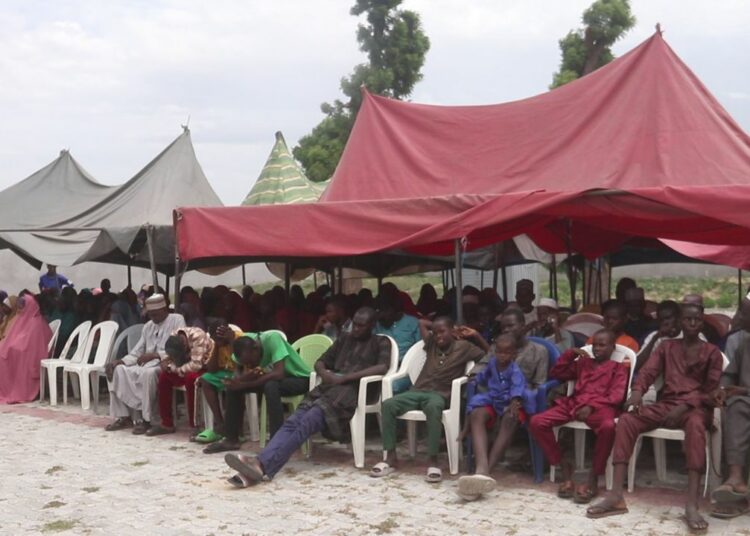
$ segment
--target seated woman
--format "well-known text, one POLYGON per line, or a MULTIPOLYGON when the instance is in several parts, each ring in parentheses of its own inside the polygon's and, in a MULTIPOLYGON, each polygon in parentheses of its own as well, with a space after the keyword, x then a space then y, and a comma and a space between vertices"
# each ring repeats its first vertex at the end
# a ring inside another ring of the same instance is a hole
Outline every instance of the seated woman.
POLYGON ((33 295, 24 293, 17 301, 18 312, 15 320, 0 343, 0 404, 9 404, 33 401, 39 395, 39 384, 40 364, 41 360, 47 357, 47 347, 52 335, 49 325, 39 311, 39 307, 33 295))

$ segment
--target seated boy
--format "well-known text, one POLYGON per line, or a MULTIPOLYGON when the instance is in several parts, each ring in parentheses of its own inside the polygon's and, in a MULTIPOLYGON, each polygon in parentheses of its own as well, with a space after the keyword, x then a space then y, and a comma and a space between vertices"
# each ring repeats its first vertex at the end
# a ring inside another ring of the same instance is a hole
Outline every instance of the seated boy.
POLYGON ((562 382, 576 380, 574 393, 570 396, 557 398, 553 407, 531 418, 530 430, 551 465, 561 464, 562 458, 561 450, 553 432, 553 428, 575 420, 585 422, 593 431, 596 437, 591 468, 587 483, 575 487, 573 481, 574 466, 568 459, 562 462, 563 481, 558 490, 558 496, 562 498, 574 498, 576 503, 587 503, 598 494, 598 477, 604 474, 615 436, 615 420, 626 396, 629 373, 628 367, 610 359, 615 347, 615 333, 603 328, 594 334, 592 348, 593 358, 581 349, 571 349, 562 354, 549 376, 562 382))
POLYGON ((473 380, 477 386, 486 388, 485 392, 475 394, 468 400, 466 410, 467 417, 459 441, 471 432, 476 466, 476 474, 459 477, 457 494, 465 500, 474 500, 495 488, 496 482, 490 475, 491 470, 503 455, 513 436, 516 429, 524 391, 526 384, 526 378, 514 361, 517 353, 515 337, 504 333, 495 340, 494 351, 487 365, 473 380), (488 431, 493 429, 498 418, 500 419, 500 428, 488 457, 488 431))
POLYGON ((396 431, 397 417, 411 410, 422 410, 426 417, 428 453, 431 464, 427 471, 426 480, 431 483, 440 482, 442 478, 442 471, 436 466, 442 429, 442 414, 448 402, 453 380, 464 375, 466 363, 480 360, 489 349, 488 343, 474 330, 466 327, 455 328, 457 336, 475 341, 476 345, 466 340, 459 340, 454 335, 454 324, 450 317, 439 317, 434 322, 424 319, 420 320, 420 330, 424 343, 427 356, 422 370, 412 388, 383 402, 382 409, 383 446, 385 453, 384 462, 376 464, 371 471, 371 476, 376 477, 384 476, 394 471, 397 465, 396 450, 396 431))

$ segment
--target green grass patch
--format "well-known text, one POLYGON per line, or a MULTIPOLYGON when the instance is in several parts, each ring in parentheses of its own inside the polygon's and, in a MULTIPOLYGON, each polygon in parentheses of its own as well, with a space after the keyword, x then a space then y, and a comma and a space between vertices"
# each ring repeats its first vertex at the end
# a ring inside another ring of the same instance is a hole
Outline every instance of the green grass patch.
POLYGON ((57 500, 53 500, 44 505, 43 509, 58 508, 65 505, 66 503, 57 500))
POLYGON ((78 523, 76 520, 57 520, 59 521, 49 522, 42 526, 41 531, 43 533, 57 532, 61 532, 73 529, 78 523))
POLYGON ((135 467, 140 467, 149 464, 149 461, 147 460, 143 460, 145 461, 137 461, 132 463, 131 465, 135 467))
POLYGON ((46 470, 45 473, 47 475, 52 475, 62 471, 64 471, 64 467, 57 465, 54 466, 46 470))

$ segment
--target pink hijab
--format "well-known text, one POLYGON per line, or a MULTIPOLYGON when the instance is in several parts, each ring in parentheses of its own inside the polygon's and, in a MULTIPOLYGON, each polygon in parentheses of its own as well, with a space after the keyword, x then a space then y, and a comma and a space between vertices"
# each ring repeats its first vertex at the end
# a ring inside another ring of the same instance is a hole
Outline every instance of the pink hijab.
POLYGON ((23 297, 19 297, 19 310, 14 323, 0 344, 0 404, 9 404, 33 401, 38 395, 39 387, 40 361, 47 357, 47 347, 52 335, 49 325, 39 311, 39 307, 34 297, 26 293, 23 297))

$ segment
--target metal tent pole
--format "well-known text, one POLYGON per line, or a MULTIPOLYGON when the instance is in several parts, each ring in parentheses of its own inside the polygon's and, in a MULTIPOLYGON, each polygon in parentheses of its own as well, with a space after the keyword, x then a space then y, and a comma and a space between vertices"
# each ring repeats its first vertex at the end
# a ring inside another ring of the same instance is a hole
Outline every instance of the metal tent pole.
POLYGON ((742 269, 738 269, 738 307, 740 307, 742 303, 743 296, 742 281, 742 269))
POLYGON ((506 270, 505 261, 503 260, 501 264, 502 285, 503 293, 503 299, 506 304, 508 303, 508 285, 507 274, 506 270))
POLYGON ((154 248, 153 244, 154 240, 154 230, 152 225, 148 224, 146 227, 147 241, 149 256, 150 265, 152 276, 152 281, 155 293, 158 292, 158 277, 154 253, 154 248))
POLYGON ((242 276, 242 281, 243 287, 247 285, 246 276, 246 271, 245 264, 243 264, 241 268, 242 276))
POLYGON ((132 271, 131 266, 129 263, 127 266, 127 277, 128 287, 132 289, 132 271))
POLYGON ((456 311, 456 321, 458 325, 463 325, 462 292, 462 254, 461 239, 456 239, 454 243, 455 257, 455 274, 456 282, 455 289, 456 311))
POLYGON ((291 266, 288 262, 284 264, 285 271, 284 278, 285 291, 288 297, 290 291, 291 281, 291 266))

